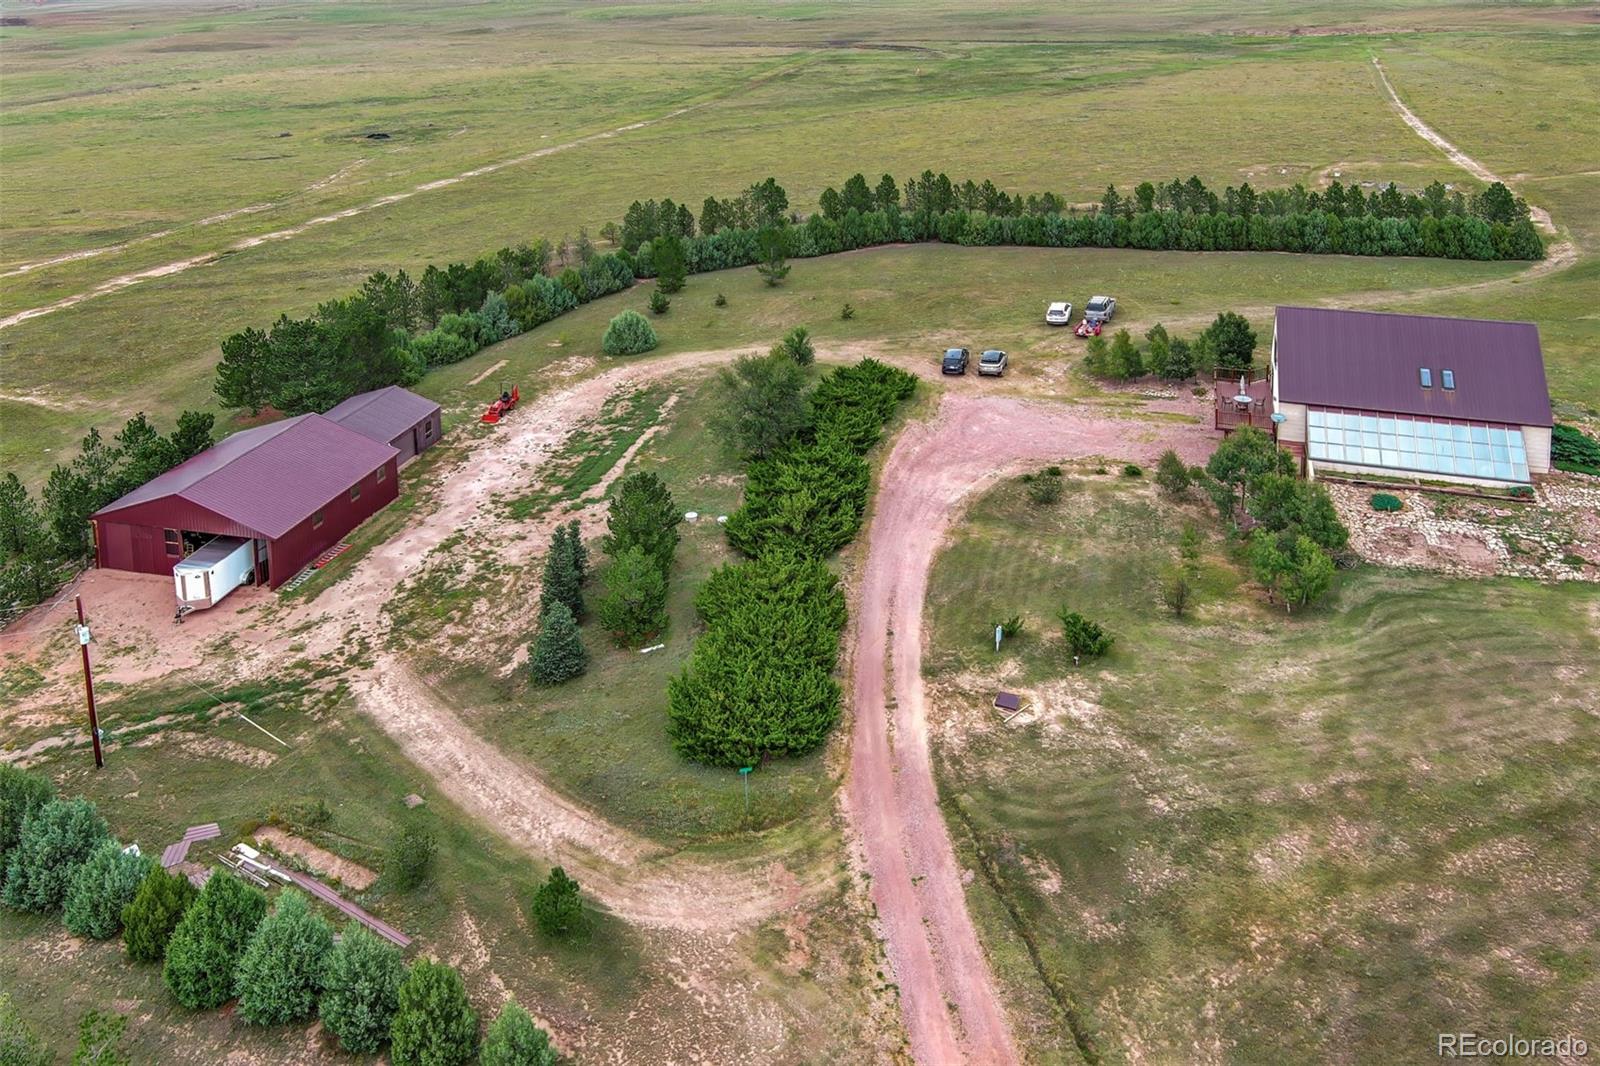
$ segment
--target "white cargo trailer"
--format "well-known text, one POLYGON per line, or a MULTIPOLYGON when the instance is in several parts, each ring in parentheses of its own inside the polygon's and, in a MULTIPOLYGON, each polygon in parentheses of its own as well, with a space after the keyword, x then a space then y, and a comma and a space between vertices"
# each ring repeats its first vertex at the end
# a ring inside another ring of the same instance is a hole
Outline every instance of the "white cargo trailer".
POLYGON ((254 540, 219 535, 174 566, 173 571, 179 618, 190 611, 212 607, 236 588, 254 579, 254 540))

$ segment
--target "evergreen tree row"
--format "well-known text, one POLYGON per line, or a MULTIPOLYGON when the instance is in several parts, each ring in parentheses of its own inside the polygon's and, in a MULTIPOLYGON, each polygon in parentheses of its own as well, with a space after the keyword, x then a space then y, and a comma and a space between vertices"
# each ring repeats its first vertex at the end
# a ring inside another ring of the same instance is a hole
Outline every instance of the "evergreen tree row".
POLYGON ((669 683, 669 734, 682 756, 714 766, 751 766, 766 757, 804 754, 823 742, 838 717, 840 697, 835 675, 839 641, 847 620, 843 595, 824 559, 852 540, 861 527, 870 488, 870 470, 864 456, 881 437, 882 427, 915 388, 914 376, 871 359, 829 372, 807 396, 801 366, 812 358, 808 338, 793 332, 766 357, 744 360, 723 377, 725 411, 717 427, 732 448, 750 460, 743 506, 727 522, 728 540, 749 559, 719 568, 697 594, 696 610, 706 628, 683 672, 669 683))
MULTIPOLYGON (((131 961, 161 964, 164 983, 177 1002, 191 1010, 213 1009, 237 998, 239 1015, 256 1026, 292 1024, 319 1018, 347 1052, 375 1053, 388 1041, 390 1060, 399 1066, 451 1066, 478 1060, 494 1066, 554 1066, 557 1056, 546 1035, 516 1003, 508 1001, 480 1044, 478 1018, 456 969, 424 958, 407 967, 398 948, 356 923, 349 923, 336 944, 333 927, 300 892, 286 888, 271 905, 266 894, 227 872, 215 871, 198 892, 184 876, 163 870, 149 858, 125 852, 89 800, 59 800, 45 778, 0 763, 0 904, 16 910, 59 915, 72 934, 104 941, 121 933, 131 961)), ((582 919, 576 884, 563 877, 559 901, 566 921, 582 919)))

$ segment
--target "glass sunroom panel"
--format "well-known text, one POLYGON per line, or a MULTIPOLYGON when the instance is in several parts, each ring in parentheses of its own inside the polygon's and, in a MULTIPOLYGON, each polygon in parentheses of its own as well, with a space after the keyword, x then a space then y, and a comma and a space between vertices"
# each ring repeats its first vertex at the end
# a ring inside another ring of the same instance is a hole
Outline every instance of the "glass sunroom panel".
POLYGON ((1324 426, 1324 413, 1319 410, 1312 410, 1308 412, 1308 425, 1312 427, 1320 427, 1324 426))
POLYGON ((1513 476, 1516 480, 1526 482, 1530 480, 1529 472, 1526 464, 1514 462, 1512 464, 1513 476))
POLYGON ((1378 429, 1378 419, 1374 416, 1359 416, 1360 422, 1360 427, 1363 432, 1376 432, 1378 429))
POLYGON ((1502 428, 1490 428, 1489 433, 1489 441, 1492 446, 1505 446, 1507 438, 1507 431, 1502 428))
POLYGON ((1327 432, 1322 426, 1313 424, 1308 426, 1308 443, 1321 443, 1325 441, 1327 432))
POLYGON ((1489 442, 1489 431, 1487 426, 1472 426, 1470 429, 1471 437, 1474 444, 1482 444, 1487 445, 1489 442))

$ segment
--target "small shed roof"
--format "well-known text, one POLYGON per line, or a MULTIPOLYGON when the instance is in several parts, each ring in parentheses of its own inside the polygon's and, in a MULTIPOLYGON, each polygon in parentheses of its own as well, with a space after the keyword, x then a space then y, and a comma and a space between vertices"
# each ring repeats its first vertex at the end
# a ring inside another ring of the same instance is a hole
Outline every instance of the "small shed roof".
POLYGON ((94 513, 96 518, 110 517, 124 509, 169 497, 179 497, 222 516, 268 540, 282 536, 348 488, 398 454, 396 450, 316 414, 308 414, 236 433, 94 513))
POLYGON ((419 423, 440 411, 440 405, 398 386, 390 386, 351 397, 325 412, 327 418, 372 439, 386 444, 419 423))
POLYGON ((1537 327, 1531 323, 1297 307, 1277 307, 1275 326, 1278 398, 1282 401, 1322 406, 1523 425, 1551 426, 1552 415, 1537 327), (1431 370, 1431 387, 1422 387, 1420 369, 1431 370), (1454 388, 1443 388, 1444 370, 1452 371, 1454 388))

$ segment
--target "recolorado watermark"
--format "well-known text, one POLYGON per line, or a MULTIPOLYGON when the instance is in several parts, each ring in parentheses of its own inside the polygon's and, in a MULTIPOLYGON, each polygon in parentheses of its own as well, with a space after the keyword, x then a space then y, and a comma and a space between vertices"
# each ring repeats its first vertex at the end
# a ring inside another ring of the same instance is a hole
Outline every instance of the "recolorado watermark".
POLYGON ((1476 1032, 1438 1033, 1437 1040, 1437 1053, 1440 1058, 1460 1059, 1497 1058, 1552 1058, 1568 1060, 1588 1057, 1590 1047, 1584 1039, 1570 1036, 1552 1037, 1484 1036, 1476 1032))

